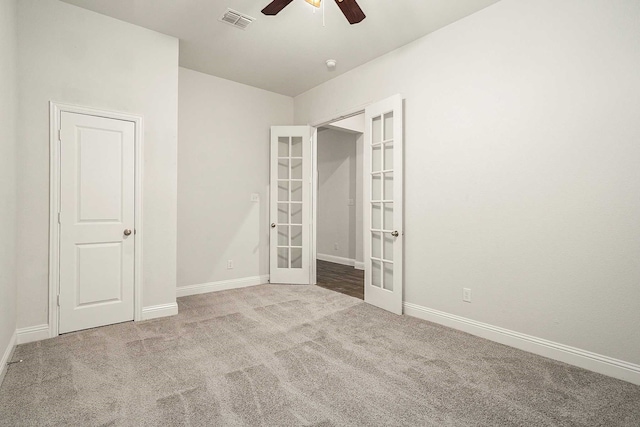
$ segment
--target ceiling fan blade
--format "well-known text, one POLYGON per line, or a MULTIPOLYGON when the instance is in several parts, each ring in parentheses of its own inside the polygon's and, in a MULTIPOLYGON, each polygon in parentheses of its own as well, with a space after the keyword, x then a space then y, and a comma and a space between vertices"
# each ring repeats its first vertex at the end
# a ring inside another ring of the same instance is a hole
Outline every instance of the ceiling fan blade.
POLYGON ((338 5, 347 19, 352 25, 360 22, 366 18, 366 16, 358 4, 356 0, 335 0, 338 5))
POLYGON ((273 0, 272 2, 265 7, 262 11, 263 14, 268 15, 276 15, 294 0, 273 0))

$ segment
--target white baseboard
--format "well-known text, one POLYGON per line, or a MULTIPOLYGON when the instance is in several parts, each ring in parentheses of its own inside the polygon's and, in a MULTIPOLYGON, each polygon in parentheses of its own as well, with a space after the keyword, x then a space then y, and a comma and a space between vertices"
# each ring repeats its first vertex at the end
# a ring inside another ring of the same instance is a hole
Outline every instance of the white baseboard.
POLYGON ((44 340, 50 338, 50 329, 48 323, 39 325, 17 329, 16 331, 17 339, 17 344, 24 344, 37 341, 44 340))
POLYGON ((364 270, 365 266, 364 262, 357 261, 353 259, 346 258, 325 254, 317 254, 316 257, 318 260, 330 262, 353 267, 359 270, 364 270))
POLYGON ((2 357, 0 360, 0 386, 1 386, 5 376, 7 369, 8 365, 7 364, 11 359, 16 346, 17 338, 17 334, 18 333, 14 332, 6 348, 3 353, 2 357))
POLYGON ((616 359, 606 356, 528 335, 432 309, 405 302, 404 307, 404 313, 408 315, 456 329, 493 341, 546 357, 580 367, 589 370, 640 385, 640 365, 616 359))
MULTIPOLYGON (((18 345, 43 340, 50 338, 50 331, 48 323, 29 327, 17 329, 16 333, 18 345)), ((170 316, 178 314, 178 308, 177 303, 171 303, 155 306, 143 307, 141 320, 148 320, 156 318, 170 316)))
POLYGON ((178 314, 178 306, 175 302, 173 303, 165 304, 147 307, 143 307, 142 312, 142 320, 148 320, 163 317, 172 316, 178 314))
POLYGON ((178 287, 176 291, 177 297, 181 297, 206 293, 240 288, 254 286, 267 283, 269 282, 269 275, 263 275, 261 276, 257 276, 221 281, 178 287))
MULTIPOLYGON (((316 257, 318 260, 330 262, 334 263, 348 266, 352 266, 352 267, 356 265, 356 261, 353 259, 346 258, 325 254, 317 254, 316 257)), ((364 270, 364 265, 363 268, 364 270)))

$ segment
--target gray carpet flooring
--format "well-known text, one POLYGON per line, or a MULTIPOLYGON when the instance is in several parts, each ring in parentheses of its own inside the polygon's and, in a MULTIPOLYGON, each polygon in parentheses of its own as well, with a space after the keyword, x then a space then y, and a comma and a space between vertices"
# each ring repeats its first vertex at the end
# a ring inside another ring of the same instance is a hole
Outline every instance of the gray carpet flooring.
POLYGON ((69 334, 49 340, 18 346, 12 360, 24 359, 23 363, 10 365, 0 392, 0 426, 70 425, 75 426, 237 426, 640 426, 640 387, 537 356, 408 316, 395 316, 347 296, 316 287, 265 285, 179 299, 179 316, 142 322, 121 324, 69 334))

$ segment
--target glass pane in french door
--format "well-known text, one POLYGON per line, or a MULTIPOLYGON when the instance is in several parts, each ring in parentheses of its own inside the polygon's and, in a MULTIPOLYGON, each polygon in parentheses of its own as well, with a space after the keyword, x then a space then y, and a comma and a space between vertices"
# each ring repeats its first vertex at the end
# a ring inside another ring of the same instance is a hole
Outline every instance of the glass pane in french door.
POLYGON ((372 119, 371 157, 370 206, 370 225, 371 241, 369 259, 371 270, 371 285, 388 291, 393 291, 393 283, 394 261, 393 252, 394 234, 394 202, 393 197, 394 175, 394 165, 393 154, 394 150, 393 129, 393 112, 388 112, 372 119))
POLYGON ((277 230, 278 268, 302 269, 302 192, 303 188, 302 171, 302 137, 278 137, 278 144, 277 174, 278 184, 278 201, 277 230))

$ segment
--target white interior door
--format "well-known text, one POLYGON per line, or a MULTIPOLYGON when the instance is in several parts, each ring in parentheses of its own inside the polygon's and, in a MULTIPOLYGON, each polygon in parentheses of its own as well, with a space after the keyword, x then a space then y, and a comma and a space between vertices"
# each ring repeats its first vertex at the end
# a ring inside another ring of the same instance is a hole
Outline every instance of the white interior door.
POLYGON ((397 95, 369 106, 365 110, 364 175, 364 217, 365 231, 364 240, 365 274, 365 298, 366 302, 397 314, 402 314, 403 280, 403 122, 402 97, 397 95))
POLYGON ((307 126, 273 126, 271 131, 270 226, 270 283, 299 284, 311 284, 311 217, 311 128, 307 126))
POLYGON ((134 318, 134 254, 135 244, 134 223, 135 125, 131 122, 73 113, 61 112, 60 150, 60 255, 59 332, 63 333, 131 320, 134 318))

